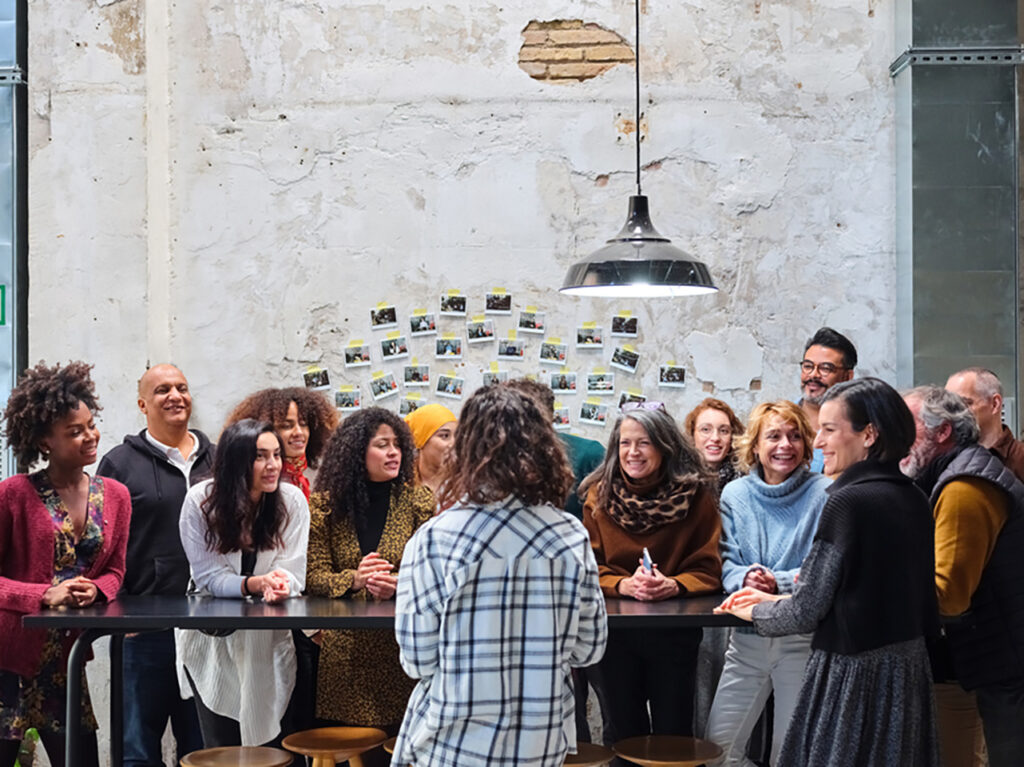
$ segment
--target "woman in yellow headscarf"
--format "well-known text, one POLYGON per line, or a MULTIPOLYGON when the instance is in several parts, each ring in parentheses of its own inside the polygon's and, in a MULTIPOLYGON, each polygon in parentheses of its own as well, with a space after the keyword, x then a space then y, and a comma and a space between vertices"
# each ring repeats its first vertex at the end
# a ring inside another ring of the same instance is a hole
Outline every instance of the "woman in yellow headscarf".
POLYGON ((441 480, 443 467, 450 458, 457 422, 455 414, 445 406, 433 403, 419 407, 404 418, 411 431, 417 452, 415 464, 415 485, 426 486, 436 494, 441 480))

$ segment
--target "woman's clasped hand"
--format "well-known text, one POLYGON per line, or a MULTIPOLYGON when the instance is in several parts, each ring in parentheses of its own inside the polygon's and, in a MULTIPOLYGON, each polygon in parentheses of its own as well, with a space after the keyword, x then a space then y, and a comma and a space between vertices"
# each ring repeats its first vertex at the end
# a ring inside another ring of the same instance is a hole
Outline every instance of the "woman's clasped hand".
POLYGON ((677 581, 667 577, 659 571, 655 563, 649 572, 643 565, 642 561, 632 575, 620 581, 618 589, 620 594, 633 598, 639 601, 659 601, 677 596, 680 592, 680 587, 677 581))
POLYGON ((394 596, 397 585, 397 575, 393 575, 394 566, 377 552, 373 550, 361 559, 353 579, 353 591, 358 591, 364 588, 375 600, 387 600, 394 596))
POLYGON ((94 582, 83 576, 78 576, 64 581, 47 589, 42 598, 43 604, 48 607, 68 606, 73 607, 86 607, 94 603, 99 593, 98 589, 94 582))
POLYGON ((728 613, 747 621, 752 620, 751 614, 754 605, 764 602, 772 602, 787 598, 791 595, 770 594, 752 587, 745 587, 730 595, 713 611, 717 614, 728 613))
POLYGON ((291 593, 291 588, 288 574, 281 570, 275 570, 266 574, 250 576, 245 580, 250 596, 262 596, 263 601, 270 603, 280 602, 288 598, 291 593))

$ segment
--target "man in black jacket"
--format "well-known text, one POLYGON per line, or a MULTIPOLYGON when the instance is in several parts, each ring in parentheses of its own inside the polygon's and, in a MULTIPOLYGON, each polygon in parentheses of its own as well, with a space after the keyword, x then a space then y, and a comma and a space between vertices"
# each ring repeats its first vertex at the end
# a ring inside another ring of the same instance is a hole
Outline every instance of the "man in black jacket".
MULTIPOLYGON (((189 576, 189 566, 180 541, 178 519, 187 488, 210 474, 214 447, 202 432, 187 429, 191 413, 191 396, 185 376, 173 365, 161 364, 149 368, 139 381, 138 404, 148 426, 137 435, 129 435, 103 457, 97 472, 126 484, 131 493, 132 511, 125 572, 121 595, 185 594, 189 576)), ((124 642, 123 664, 124 682, 124 765, 134 767, 158 767, 162 766, 161 740, 169 718, 180 757, 203 746, 193 700, 181 700, 175 668, 175 650, 173 629, 130 636, 124 642)))

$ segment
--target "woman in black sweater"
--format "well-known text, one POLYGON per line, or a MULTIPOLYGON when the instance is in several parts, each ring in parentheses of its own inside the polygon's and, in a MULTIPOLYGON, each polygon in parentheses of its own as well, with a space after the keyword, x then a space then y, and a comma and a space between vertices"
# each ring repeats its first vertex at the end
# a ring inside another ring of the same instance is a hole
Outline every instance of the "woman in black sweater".
POLYGON ((930 669, 924 637, 937 633, 938 619, 934 580, 934 550, 931 511, 927 499, 898 468, 916 438, 914 420, 899 394, 879 379, 862 378, 830 388, 819 412, 820 430, 814 446, 823 449, 826 475, 841 474, 830 489, 812 549, 802 565, 799 584, 791 598, 743 588, 724 601, 720 609, 751 621, 760 635, 777 636, 814 631, 812 649, 797 707, 787 731, 777 767, 815 765, 871 767, 930 767, 939 765, 930 669))

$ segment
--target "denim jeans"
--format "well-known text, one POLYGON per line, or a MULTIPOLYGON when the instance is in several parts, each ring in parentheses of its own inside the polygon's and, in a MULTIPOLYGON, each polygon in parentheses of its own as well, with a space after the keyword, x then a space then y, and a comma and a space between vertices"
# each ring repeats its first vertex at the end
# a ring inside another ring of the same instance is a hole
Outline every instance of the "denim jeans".
POLYGON ((197 714, 193 700, 182 700, 175 668, 175 647, 173 630, 138 634, 124 639, 123 652, 124 728, 124 766, 129 767, 163 767, 161 741, 169 718, 177 745, 178 759, 189 752, 203 747, 197 714))
POLYGON ((977 704, 982 721, 988 753, 990 767, 1018 767, 1024 758, 1024 682, 1019 682, 981 687, 976 689, 977 704))

